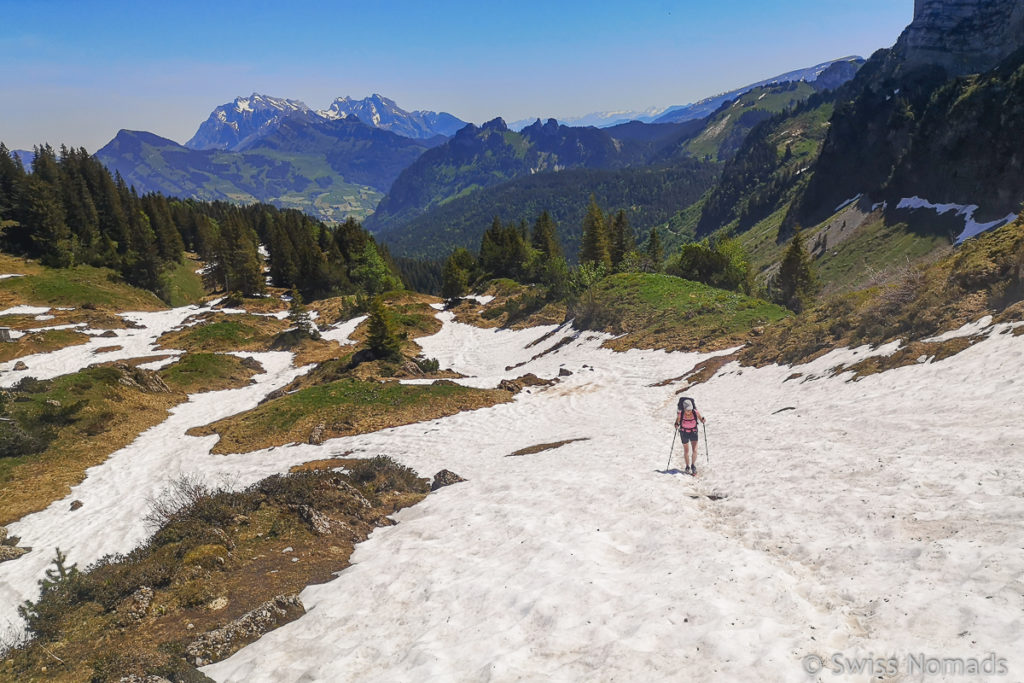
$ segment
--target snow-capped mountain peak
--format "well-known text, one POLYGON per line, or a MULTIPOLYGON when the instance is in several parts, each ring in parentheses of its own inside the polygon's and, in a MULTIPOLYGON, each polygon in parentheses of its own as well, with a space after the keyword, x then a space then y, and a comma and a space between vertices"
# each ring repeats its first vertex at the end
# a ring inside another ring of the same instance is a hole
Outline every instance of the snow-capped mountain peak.
POLYGON ((223 149, 237 151, 277 128, 283 118, 298 113, 308 113, 312 111, 302 101, 275 97, 254 92, 248 97, 237 97, 233 101, 217 107, 200 127, 194 137, 187 142, 186 146, 195 149, 223 149))

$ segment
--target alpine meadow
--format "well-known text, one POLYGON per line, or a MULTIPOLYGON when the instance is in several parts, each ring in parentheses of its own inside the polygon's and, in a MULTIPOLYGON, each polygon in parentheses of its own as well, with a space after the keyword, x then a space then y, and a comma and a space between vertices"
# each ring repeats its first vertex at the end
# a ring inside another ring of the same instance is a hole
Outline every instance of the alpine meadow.
POLYGON ((0 544, 0 681, 155 683, 324 681, 1024 681, 1024 16, 1015 0, 866 0, 862 2, 582 4, 358 3, 25 3, 0 0, 7 27, 0 48, 0 544))

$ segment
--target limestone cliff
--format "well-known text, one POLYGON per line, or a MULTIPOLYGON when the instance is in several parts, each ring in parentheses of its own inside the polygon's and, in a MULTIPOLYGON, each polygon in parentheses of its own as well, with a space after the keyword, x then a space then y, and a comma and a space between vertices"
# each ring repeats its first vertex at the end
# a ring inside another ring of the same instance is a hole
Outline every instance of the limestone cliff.
POLYGON ((989 71, 1024 44, 1024 4, 1018 0, 915 0, 914 19, 901 36, 894 50, 908 65, 935 64, 943 67, 953 76, 989 71))

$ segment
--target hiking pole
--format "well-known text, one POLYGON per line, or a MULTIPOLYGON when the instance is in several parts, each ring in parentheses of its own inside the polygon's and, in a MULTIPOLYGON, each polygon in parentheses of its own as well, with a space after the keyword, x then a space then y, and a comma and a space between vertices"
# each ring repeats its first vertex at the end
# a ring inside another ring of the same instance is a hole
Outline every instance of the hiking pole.
POLYGON ((706 424, 702 422, 703 431, 704 431, 705 448, 706 458, 708 466, 710 466, 709 450, 706 429, 706 424))
POLYGON ((676 430, 673 426, 673 433, 672 448, 671 446, 668 462, 665 469, 668 470, 671 460, 672 454, 674 450, 674 444, 676 437, 676 430))

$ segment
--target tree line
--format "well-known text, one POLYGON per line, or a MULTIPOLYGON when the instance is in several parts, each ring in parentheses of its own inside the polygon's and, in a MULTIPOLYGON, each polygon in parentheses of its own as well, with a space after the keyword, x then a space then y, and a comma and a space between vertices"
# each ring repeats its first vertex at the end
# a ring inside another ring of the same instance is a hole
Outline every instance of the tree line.
POLYGON ((247 296, 263 295, 267 284, 296 290, 307 300, 358 292, 374 294, 403 287, 400 275, 388 253, 353 219, 333 228, 296 210, 261 204, 238 206, 226 202, 168 198, 158 193, 139 194, 118 174, 113 175, 83 148, 73 149, 61 146, 58 152, 48 145, 38 146, 29 171, 0 142, 0 248, 9 253, 38 259, 45 265, 59 269, 82 264, 114 269, 126 282, 153 292, 168 301, 170 276, 187 251, 195 252, 207 265, 204 275, 210 287, 247 296))

